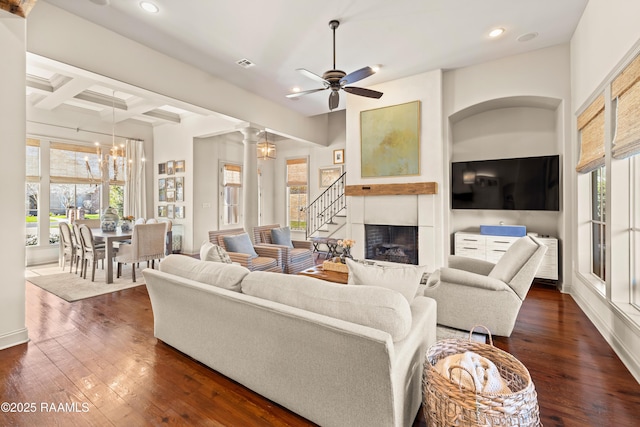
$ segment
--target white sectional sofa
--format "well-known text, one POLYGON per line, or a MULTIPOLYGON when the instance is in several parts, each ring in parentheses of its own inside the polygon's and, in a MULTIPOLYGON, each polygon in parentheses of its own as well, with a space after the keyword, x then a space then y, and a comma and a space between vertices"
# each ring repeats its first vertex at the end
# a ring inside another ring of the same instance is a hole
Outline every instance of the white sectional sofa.
POLYGON ((273 401, 322 426, 410 426, 415 418, 422 399, 421 381, 426 348, 436 340, 436 302, 420 295, 410 302, 400 293, 383 287, 334 284, 309 277, 263 272, 250 272, 241 266, 197 260, 183 255, 169 255, 160 265, 160 270, 147 269, 143 272, 153 308, 155 337, 273 401))

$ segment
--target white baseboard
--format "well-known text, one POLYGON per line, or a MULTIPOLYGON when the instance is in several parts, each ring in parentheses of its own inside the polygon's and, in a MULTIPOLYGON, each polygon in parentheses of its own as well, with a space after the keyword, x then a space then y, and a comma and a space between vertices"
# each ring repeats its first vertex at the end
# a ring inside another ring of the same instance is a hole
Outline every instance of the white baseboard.
POLYGON ((25 343, 29 341, 28 332, 27 327, 19 330, 11 332, 7 334, 0 336, 0 350, 1 350, 17 345, 25 343))

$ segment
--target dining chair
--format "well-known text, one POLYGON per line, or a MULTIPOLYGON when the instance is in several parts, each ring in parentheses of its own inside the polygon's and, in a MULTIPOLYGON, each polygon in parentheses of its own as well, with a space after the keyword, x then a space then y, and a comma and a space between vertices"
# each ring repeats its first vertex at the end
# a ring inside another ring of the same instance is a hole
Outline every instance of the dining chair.
POLYGON ((73 224, 82 225, 86 225, 90 228, 100 228, 101 226, 100 219, 77 219, 73 221, 73 224))
POLYGON ((96 246, 91 229, 87 225, 83 224, 79 226, 82 245, 83 247, 83 278, 86 278, 88 263, 91 262, 92 268, 91 281, 95 281, 95 273, 97 262, 102 259, 102 266, 104 269, 104 262, 106 251, 104 246, 100 247, 96 246))
POLYGON ((69 257, 70 261, 70 274, 73 270, 73 266, 76 259, 76 248, 72 239, 71 230, 69 226, 66 222, 59 222, 60 240, 60 245, 62 245, 61 256, 61 264, 63 271, 65 267, 67 254, 69 257))
POLYGON ((136 282, 136 264, 144 261, 151 262, 151 268, 154 268, 154 261, 164 258, 165 254, 165 242, 167 225, 164 223, 153 223, 149 224, 138 224, 134 226, 130 245, 121 245, 115 259, 117 263, 117 277, 120 278, 122 271, 122 264, 131 264, 133 282, 136 282))
POLYGON ((74 222, 71 226, 71 236, 73 240, 73 243, 76 249, 76 274, 78 274, 78 264, 80 267, 80 277, 82 277, 82 273, 84 270, 84 263, 82 262, 84 259, 84 248, 82 245, 82 237, 80 234, 80 225, 74 222))

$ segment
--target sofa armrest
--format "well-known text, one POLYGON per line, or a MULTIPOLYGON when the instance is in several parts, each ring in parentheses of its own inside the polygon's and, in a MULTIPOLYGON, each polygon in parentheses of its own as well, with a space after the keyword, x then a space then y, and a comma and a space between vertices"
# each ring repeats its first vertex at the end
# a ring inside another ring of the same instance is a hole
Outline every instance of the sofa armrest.
POLYGON ((232 261, 232 262, 237 263, 244 267, 249 268, 250 268, 252 264, 250 255, 249 254, 233 252, 227 252, 232 261))
POLYGON ((292 243, 295 249, 305 249, 312 250, 312 243, 311 241, 301 240, 293 240, 292 243))
POLYGON ((448 257, 448 267, 484 275, 488 275, 494 267, 496 265, 492 262, 461 256, 452 255, 448 257))
POLYGON ((491 277, 462 270, 446 268, 440 268, 439 281, 442 282, 454 283, 459 285, 497 291, 503 291, 507 290, 513 292, 509 285, 497 279, 491 277))

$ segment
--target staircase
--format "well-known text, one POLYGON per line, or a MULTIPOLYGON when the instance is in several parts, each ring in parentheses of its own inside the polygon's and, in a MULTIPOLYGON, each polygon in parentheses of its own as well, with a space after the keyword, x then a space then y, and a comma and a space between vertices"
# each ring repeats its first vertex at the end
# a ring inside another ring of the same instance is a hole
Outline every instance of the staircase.
POLYGON ((346 199, 345 195, 346 175, 346 171, 309 205, 305 208, 307 221, 306 234, 307 239, 314 237, 323 237, 342 238, 341 232, 345 226, 346 222, 346 199))

